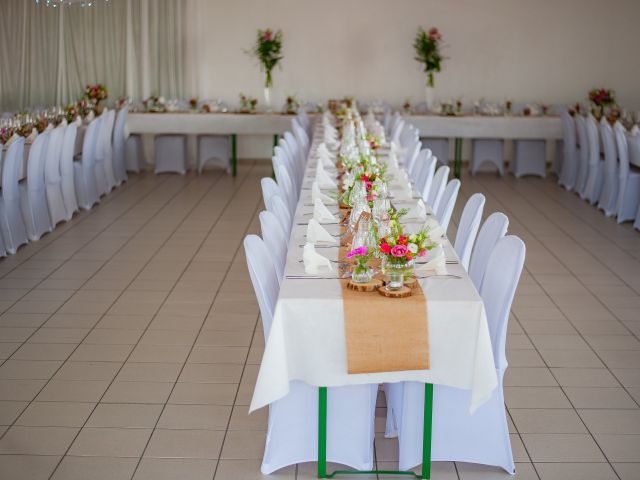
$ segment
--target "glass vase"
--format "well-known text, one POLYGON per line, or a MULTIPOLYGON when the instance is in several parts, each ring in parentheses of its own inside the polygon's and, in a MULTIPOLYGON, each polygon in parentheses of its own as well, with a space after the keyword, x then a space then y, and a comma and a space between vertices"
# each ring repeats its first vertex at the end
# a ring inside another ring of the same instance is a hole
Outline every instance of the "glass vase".
POLYGON ((385 287, 387 291, 399 291, 404 285, 404 279, 412 273, 414 262, 413 260, 408 261, 403 259, 403 260, 396 259, 390 260, 388 256, 383 261, 383 269, 386 279, 386 285, 385 287))
POLYGON ((373 276, 373 271, 368 265, 368 259, 358 259, 355 265, 353 270, 351 279, 353 283, 357 283, 361 284, 368 283, 372 280, 373 276))
POLYGON ((265 107, 267 112, 272 112, 271 93, 271 87, 265 87, 264 90, 264 95, 265 107))
POLYGON ((425 96, 427 111, 430 112, 434 111, 435 105, 435 87, 427 84, 425 88, 425 96))

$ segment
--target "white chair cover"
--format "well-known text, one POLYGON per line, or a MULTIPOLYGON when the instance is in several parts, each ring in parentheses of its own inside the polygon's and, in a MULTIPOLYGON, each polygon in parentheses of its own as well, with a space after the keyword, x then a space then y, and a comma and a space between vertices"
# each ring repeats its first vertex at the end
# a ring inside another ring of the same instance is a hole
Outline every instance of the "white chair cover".
POLYGON ((635 148, 638 152, 640 159, 640 135, 634 135, 636 141, 628 142, 625 133, 624 127, 617 122, 614 129, 615 133, 616 143, 620 161, 619 165, 618 192, 616 207, 617 222, 620 223, 637 218, 637 213, 640 203, 640 173, 631 170, 629 160, 630 148, 635 148))
POLYGON ((403 158, 403 162, 406 168, 410 175, 414 174, 415 164, 416 160, 422 147, 421 141, 417 140, 410 143, 407 147, 406 152, 403 158))
POLYGON ((53 228, 50 217, 47 204, 45 182, 45 165, 49 143, 49 139, 50 131, 44 131, 35 138, 30 148, 27 166, 27 177, 25 181, 20 184, 20 196, 21 208, 28 236, 31 241, 36 241, 45 233, 51 232, 53 228))
POLYGON ((486 219, 479 232, 472 253, 468 271, 470 277, 478 291, 480 290, 485 273, 489 257, 498 240, 505 236, 508 228, 509 221, 507 216, 500 212, 494 212, 486 219))
POLYGON ((453 179, 448 183, 436 210, 436 217, 442 229, 446 232, 454 209, 461 183, 459 179, 453 179))
POLYGON ((115 110, 107 110, 102 114, 103 118, 100 133, 100 140, 97 157, 98 164, 102 164, 103 174, 101 180, 99 167, 96 167, 96 171, 98 186, 102 180, 104 189, 103 193, 107 194, 115 187, 117 182, 114 169, 112 147, 112 141, 115 118, 115 110))
POLYGON ((292 121, 292 127, 293 133, 302 151, 305 156, 309 153, 310 141, 308 136, 304 129, 300 125, 295 117, 292 121))
POLYGON ((119 186, 127 180, 125 153, 126 147, 126 133, 125 129, 128 116, 128 106, 124 106, 118 111, 113 132, 113 149, 112 153, 113 157, 113 166, 115 175, 116 185, 119 186))
POLYGON ((474 193, 468 200, 463 210, 458 227, 454 244, 454 248, 458 256, 463 267, 468 271, 472 251, 481 221, 483 210, 485 203, 485 196, 480 193, 474 193))
POLYGON ((604 161, 601 157, 600 152, 600 139, 598 125, 594 117, 590 114, 586 120, 587 135, 589 144, 589 153, 588 174, 585 194, 586 198, 591 204, 595 204, 599 199, 603 184, 604 174, 604 161))
POLYGON ((600 123, 600 133, 604 154, 603 181, 603 185, 598 204, 598 208, 603 210, 607 217, 614 215, 616 211, 618 180, 618 157, 613 130, 607 119, 603 117, 600 123))
MULTIPOLYGON (((458 461, 491 465, 503 468, 510 474, 515 474, 515 469, 505 411, 502 381, 507 365, 505 351, 506 334, 510 308, 522 269, 525 255, 525 245, 519 238, 511 236, 500 239, 489 258, 484 282, 480 292, 485 305, 494 354, 499 384, 488 401, 479 407, 473 415, 469 414, 470 391, 434 384, 432 440, 432 461, 458 461)), ((406 471, 422 462, 422 437, 424 406, 424 385, 414 381, 387 385, 387 403, 388 407, 387 436, 396 436, 392 426, 396 426, 399 439, 399 468, 406 471)))
MULTIPOLYGON (((4 239, 1 234, 1 229, 0 232, 0 257, 3 257, 7 255, 6 249, 5 246, 4 239)), ((1 164, 3 153, 3 148, 0 148, 0 166, 1 164)), ((0 202, 1 200, 1 195, 0 197, 0 202)))
POLYGON ((280 222, 287 238, 290 234, 292 225, 292 215, 288 207, 283 198, 278 195, 273 195, 270 200, 269 204, 265 205, 268 211, 272 212, 276 216, 280 222))
POLYGON ((434 213, 437 212, 440 202, 446 187, 450 171, 449 166, 439 166, 435 173, 427 201, 426 202, 431 208, 434 213))
POLYGON ((284 199, 284 195, 281 189, 272 177, 265 177, 261 179, 261 187, 263 198, 263 202, 267 209, 273 195, 278 195, 284 199))
POLYGON ((564 156, 563 154, 564 150, 563 140, 555 140, 555 152, 552 164, 551 165, 551 172, 556 176, 559 182, 561 174, 564 156))
POLYGON ((423 174, 424 178, 419 181, 422 185, 419 189, 421 193, 422 198, 425 203, 429 204, 428 200, 432 187, 434 180, 435 169, 437 164, 438 160, 433 154, 427 159, 427 167, 423 170, 423 174))
POLYGON ((75 187, 74 174, 74 152, 77 133, 77 124, 72 121, 65 129, 62 149, 60 159, 60 171, 61 181, 60 183, 65 210, 65 220, 70 220, 75 212, 79 210, 75 187))
POLYGON ((51 131, 49 135, 49 145, 47 151, 45 163, 45 186, 46 198, 51 221, 53 228, 58 223, 66 219, 67 215, 62 190, 61 163, 61 159, 65 135, 67 127, 62 124, 51 131))
POLYGON ((413 163, 411 171, 408 172, 410 178, 413 182, 415 186, 419 189, 418 180, 423 174, 427 165, 426 160, 432 155, 429 149, 424 149, 419 151, 414 162, 413 163))
POLYGON ((286 261, 288 240, 280 222, 272 212, 266 211, 261 211, 259 217, 263 240, 268 250, 272 256, 272 260, 277 274, 279 285, 282 281, 284 276, 284 270, 286 261))
POLYGON ((439 138, 421 137, 421 141, 424 148, 429 148, 438 161, 442 165, 449 165, 449 138, 439 138))
POLYGON ((205 165, 211 163, 223 169, 229 173, 231 170, 231 141, 229 136, 225 135, 199 135, 197 138, 198 144, 197 167, 198 173, 202 173, 205 165))
POLYGON ((502 176, 504 172, 504 162, 503 145, 504 143, 502 139, 473 139, 472 144, 472 155, 470 165, 470 172, 473 176, 479 171, 485 171, 481 168, 486 162, 495 166, 500 176, 502 176))
POLYGON ((167 172, 178 173, 182 175, 186 174, 188 167, 186 135, 164 134, 155 136, 155 174, 167 172))
POLYGON ((586 198, 586 190, 589 165, 589 141, 587 132, 586 119, 581 114, 577 113, 575 117, 577 137, 579 146, 578 153, 578 167, 576 180, 576 184, 574 190, 579 194, 581 198, 586 198))
POLYGON ((142 144, 141 136, 136 134, 131 134, 125 141, 125 160, 126 170, 138 173, 142 170, 144 170, 144 154, 142 144))
POLYGON ((11 254, 15 254, 18 248, 22 245, 28 243, 27 233, 20 207, 20 199, 19 180, 23 162, 25 138, 20 137, 12 142, 5 155, 2 166, 2 196, 0 199, 0 227, 4 241, 6 251, 11 254))
POLYGON ((99 135, 100 117, 91 122, 87 127, 83 141, 83 148, 80 161, 74 161, 74 182, 77 199, 80 208, 88 210, 95 204, 99 202, 99 194, 96 182, 95 163, 95 156, 99 135))
MULTIPOLYGON (((269 474, 284 467, 298 463, 317 461, 318 417, 318 389, 301 382, 291 382, 289 395, 269 405, 268 431, 261 470, 263 474, 269 474)), ((327 412, 327 461, 348 465, 358 470, 370 470, 373 466, 373 454, 375 405, 377 394, 377 385, 360 385, 328 389, 327 412)), ((244 246, 250 275, 259 303, 265 338, 269 335, 278 293, 278 284, 275 270, 268 251, 261 239, 253 234, 245 237, 244 246)))
POLYGON ((98 197, 101 197, 110 191, 108 180, 106 176, 105 159, 104 145, 106 132, 104 131, 108 126, 108 120, 107 115, 108 111, 106 111, 95 120, 99 123, 97 134, 96 132, 96 146, 94 152, 94 171, 96 188, 98 193, 98 197))
POLYGON ((567 191, 573 190, 576 185, 578 170, 579 155, 577 147, 576 128, 576 122, 566 109, 561 116, 563 135, 563 161, 560 175, 559 182, 567 191))
POLYGON ((532 140, 523 140, 519 139, 514 142, 513 160, 510 164, 510 172, 517 178, 527 175, 532 175, 539 176, 543 178, 546 176, 546 141, 534 139, 532 140))
POLYGON ((291 178, 288 173, 288 169, 284 160, 274 156, 273 160, 274 170, 277 182, 285 196, 290 214, 293 216, 297 203, 297 196, 291 178))

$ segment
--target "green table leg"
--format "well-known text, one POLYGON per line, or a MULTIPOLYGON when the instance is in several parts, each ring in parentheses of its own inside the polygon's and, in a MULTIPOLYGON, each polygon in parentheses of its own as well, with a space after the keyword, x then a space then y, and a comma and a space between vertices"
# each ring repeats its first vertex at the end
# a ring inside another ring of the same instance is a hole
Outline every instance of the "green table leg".
POLYGON ((421 479, 430 479, 431 465, 431 453, 432 431, 432 418, 433 396, 433 384, 425 384, 424 413, 423 442, 423 453, 422 472, 421 479))
POLYGON ((327 478, 326 465, 326 446, 327 408, 327 387, 319 387, 318 430, 318 478, 327 478))
POLYGON ((232 176, 236 178, 237 172, 237 137, 236 133, 231 135, 232 149, 232 161, 231 159, 232 166, 231 164, 232 170, 232 176))
POLYGON ((461 177, 462 150, 463 142, 463 138, 455 138, 455 149, 454 170, 454 174, 455 178, 460 179, 461 177))

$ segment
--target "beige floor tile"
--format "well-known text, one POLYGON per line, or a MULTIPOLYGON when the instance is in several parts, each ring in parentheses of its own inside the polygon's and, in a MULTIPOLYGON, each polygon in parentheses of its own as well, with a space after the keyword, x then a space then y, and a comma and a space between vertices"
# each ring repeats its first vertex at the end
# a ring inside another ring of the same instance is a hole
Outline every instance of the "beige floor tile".
POLYGON ((43 327, 34 333, 28 341, 30 343, 63 343, 78 344, 82 341, 89 331, 89 328, 47 328, 43 327))
POLYGON ((213 346, 249 346, 252 338, 252 332, 244 331, 227 331, 205 330, 197 337, 196 345, 213 346))
POLYGON ((178 363, 139 363, 127 361, 123 366, 117 377, 117 380, 124 381, 138 381, 161 382, 175 382, 179 376, 182 365, 178 363))
POLYGON ((632 410, 616 410, 594 409, 588 409, 584 410, 579 410, 579 414, 586 425, 592 433, 615 434, 636 434, 640 435, 640 409, 632 410))
POLYGON ((550 367, 574 367, 599 368, 604 366, 596 354, 589 350, 540 350, 540 353, 546 363, 550 367))
POLYGON ((640 351, 634 350, 602 350, 598 352, 603 361, 608 368, 634 368, 640 366, 640 351))
POLYGON ((13 342, 20 343, 26 341, 36 330, 35 328, 17 327, 0 327, 0 338, 2 342, 13 342))
POLYGON ((133 349, 133 345, 112 345, 90 344, 80 344, 70 358, 70 360, 76 362, 122 362, 126 359, 133 349))
POLYGON ((168 403, 175 404, 200 404, 223 405, 232 405, 238 389, 238 384, 219 384, 197 383, 186 383, 178 382, 175 386, 168 403))
POLYGON ((171 429, 199 429, 226 430, 230 418, 231 410, 231 406, 207 405, 166 405, 158 423, 158 428, 171 429))
POLYGON ((19 401, 32 401, 45 384, 47 380, 32 380, 10 379, 0 379, 0 400, 19 401))
POLYGON ((172 430, 156 429, 144 454, 145 457, 162 458, 194 458, 215 459, 219 458, 224 432, 211 430, 172 430))
POLYGON ((587 433, 587 430, 577 413, 572 409, 519 409, 511 408, 509 412, 519 433, 587 433))
MULTIPOLYGON (((432 462, 431 467, 431 480, 458 480, 458 475, 454 462, 432 462)), ((377 470, 385 470, 396 471, 398 470, 398 466, 397 462, 389 462, 377 461, 377 470)), ((384 480, 401 480, 411 478, 404 475, 383 475, 384 480)), ((309 470, 304 478, 313 479, 313 472, 309 470)), ((417 473, 421 473, 421 467, 419 466, 411 470, 417 473)), ((356 478, 356 474, 349 477, 352 478, 356 478)), ((363 478, 367 478, 366 474, 363 478)))
POLYGON ((558 387, 504 387, 505 401, 508 408, 571 408, 571 405, 561 389, 558 387))
POLYGON ((42 379, 47 380, 53 376, 55 372, 59 369, 63 362, 59 361, 20 360, 7 360, 0 368, 0 379, 42 379))
POLYGON ((84 427, 71 447, 68 455, 77 456, 127 457, 140 457, 151 434, 152 429, 128 428, 90 428, 84 427))
POLYGON ((546 366, 542 358, 538 352, 534 350, 507 350, 507 356, 509 367, 518 367, 541 368, 546 367, 546 366))
POLYGON ((533 462, 603 462, 605 459, 597 445, 589 434, 522 434, 522 439, 533 462))
POLYGON ((640 450, 638 447, 640 440, 640 435, 597 434, 596 434, 594 436, 598 444, 610 462, 640 462, 640 450))
POLYGON ((16 425, 24 426, 47 427, 82 427, 84 423, 89 416, 95 405, 92 403, 68 402, 32 402, 16 421, 16 425))
POLYGON ((179 345, 192 346, 197 335, 197 331, 187 330, 164 330, 156 329, 154 330, 148 330, 140 340, 140 345, 179 345))
POLYGON ((536 463, 535 467, 539 475, 541 480, 616 480, 617 476, 609 464, 605 463, 536 463))
MULTIPOLYGON (((269 475, 261 475, 260 470, 261 460, 219 460, 215 480, 222 480, 232 479, 243 480, 258 480, 269 479, 278 480, 285 479, 290 480, 296 478, 295 465, 281 469, 269 475)), ((299 465, 298 480, 317 478, 317 472, 313 463, 299 465), (299 471, 304 467, 310 467, 303 471, 299 471)), ((367 476, 359 475, 359 478, 368 478, 367 476)))
POLYGON ((42 427, 12 426, 0 440, 0 454, 46 455, 63 455, 78 433, 79 428, 61 427, 42 427))
POLYGON ((76 347, 76 345, 67 343, 61 344, 53 344, 55 343, 45 344, 26 343, 14 353, 11 358, 15 360, 66 360, 76 347))
POLYGON ((159 345, 139 344, 133 351, 129 359, 132 362, 155 362, 178 363, 183 363, 186 359, 189 353, 190 347, 186 345, 159 345))
MULTIPOLYGON (((261 409, 250 414, 248 408, 244 406, 235 405, 233 409, 229 426, 229 430, 267 430, 268 413, 268 409, 261 409)), ((383 412, 386 418, 386 408, 383 412)))
POLYGON ((619 476, 621 480, 634 480, 640 478, 640 463, 616 463, 612 465, 619 476))
POLYGON ((106 392, 102 401, 109 403, 131 403, 154 404, 162 404, 166 402, 173 386, 172 383, 163 382, 125 381, 114 381, 106 392))
POLYGON ((201 364, 187 363, 184 368, 178 379, 182 382, 205 383, 239 383, 242 375, 243 365, 221 364, 201 364))
POLYGON ((153 404, 99 403, 86 424, 87 427, 139 428, 154 428, 162 410, 162 405, 158 404, 153 404))
POLYGON ((0 478, 6 479, 25 480, 48 480, 60 460, 61 456, 24 455, 3 455, 0 461, 0 478))
MULTIPOLYGON (((191 480, 212 480, 217 464, 216 460, 190 458, 143 458, 139 465, 133 480, 172 480, 185 478, 191 480)), ((231 478, 242 478, 240 477, 228 477, 231 478)))
POLYGON ((56 380, 51 380, 36 398, 37 401, 79 402, 97 402, 106 390, 109 383, 108 381, 100 381, 86 380, 78 381, 56 380))
POLYGON ((95 457, 67 456, 63 458, 51 480, 86 480, 90 478, 92 480, 129 480, 133 474, 137 464, 138 458, 95 457))
POLYGON ((118 370, 122 364, 119 362, 80 362, 66 361, 55 375, 55 380, 68 380, 101 381, 110 381, 115 377, 118 370))
POLYGON ((564 389, 567 396, 575 408, 595 408, 614 409, 639 408, 633 400, 626 392, 623 388, 602 388, 580 387, 568 387, 564 389))
POLYGON ((83 342, 85 344, 109 344, 132 345, 136 344, 142 335, 143 330, 129 329, 110 329, 96 328, 89 334, 83 342))
POLYGON ((128 329, 143 330, 151 323, 152 317, 151 315, 113 315, 109 314, 102 317, 95 327, 102 329, 128 329))
POLYGON ((564 387, 616 387, 620 385, 615 378, 607 369, 601 368, 597 369, 587 368, 553 368, 550 370, 560 385, 564 387))
POLYGON ((195 346, 190 355, 188 361, 190 363, 208 363, 231 364, 244 364, 248 351, 248 347, 205 346, 195 346))
POLYGON ((220 459, 262 459, 264 452, 266 436, 266 432, 254 431, 228 431, 225 438, 220 459))
POLYGON ((558 384, 548 368, 528 368, 512 367, 506 370, 504 385, 509 386, 556 386, 558 384))
MULTIPOLYGON (((468 463, 456 462, 456 466, 460 480, 485 480, 512 479, 515 477, 510 475, 505 471, 497 467, 488 466, 468 463)), ((515 478, 519 480, 533 480, 538 478, 533 465, 529 463, 516 463, 516 474, 515 478)))

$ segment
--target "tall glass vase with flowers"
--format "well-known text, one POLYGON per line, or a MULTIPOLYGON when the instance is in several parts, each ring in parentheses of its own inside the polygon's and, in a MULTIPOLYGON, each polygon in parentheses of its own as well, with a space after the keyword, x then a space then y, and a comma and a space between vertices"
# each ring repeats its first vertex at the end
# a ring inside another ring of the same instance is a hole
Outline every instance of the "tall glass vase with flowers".
POLYGON ((607 107, 612 107, 615 103, 615 93, 612 89, 598 88, 593 88, 589 93, 589 99, 593 106, 592 110, 595 117, 599 119, 605 114, 604 109, 607 107))
POLYGON ((272 111, 271 94, 271 88, 273 84, 272 71, 279 63, 283 59, 282 50, 282 41, 283 35, 281 30, 274 31, 269 28, 264 30, 258 29, 255 45, 248 53, 258 59, 261 68, 265 73, 264 94, 265 104, 268 111, 272 111))
POLYGON ((426 90, 426 101, 428 110, 433 110, 434 104, 434 90, 435 86, 434 79, 434 74, 441 71, 442 63, 445 57, 441 54, 442 39, 442 35, 435 26, 427 31, 420 27, 414 40, 415 60, 423 65, 424 71, 427 75, 426 90))

